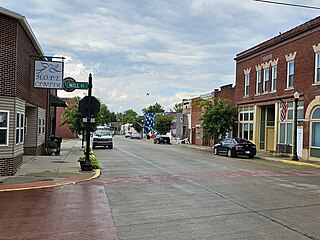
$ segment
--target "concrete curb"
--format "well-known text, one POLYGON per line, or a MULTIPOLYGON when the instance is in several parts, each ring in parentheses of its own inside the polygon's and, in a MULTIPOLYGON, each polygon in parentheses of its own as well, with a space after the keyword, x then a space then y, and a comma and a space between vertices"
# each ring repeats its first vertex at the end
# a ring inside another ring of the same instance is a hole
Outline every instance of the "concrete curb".
POLYGON ((96 169, 94 175, 88 178, 66 178, 54 181, 48 181, 31 183, 21 184, 16 184, 10 185, 0 186, 0 192, 20 191, 25 190, 39 189, 48 188, 67 185, 74 184, 75 184, 92 180, 93 179, 97 178, 101 175, 101 171, 100 169, 96 169))
POLYGON ((295 161, 285 160, 281 160, 281 162, 288 164, 300 166, 311 167, 320 169, 320 165, 313 164, 304 162, 295 161))

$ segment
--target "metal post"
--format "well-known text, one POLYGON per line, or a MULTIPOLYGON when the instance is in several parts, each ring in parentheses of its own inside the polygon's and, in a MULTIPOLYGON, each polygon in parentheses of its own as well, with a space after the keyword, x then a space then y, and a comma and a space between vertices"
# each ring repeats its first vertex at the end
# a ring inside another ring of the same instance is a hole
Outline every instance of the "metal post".
POLYGON ((91 104, 92 86, 92 75, 90 72, 89 76, 88 85, 88 89, 87 108, 87 113, 86 138, 86 154, 85 160, 82 171, 92 171, 92 166, 90 160, 90 137, 91 119, 91 104))
POLYGON ((299 159, 297 155, 297 110, 299 97, 299 93, 297 91, 294 95, 295 99, 294 100, 295 104, 294 111, 294 143, 293 141, 294 146, 292 160, 297 161, 299 161, 299 159))

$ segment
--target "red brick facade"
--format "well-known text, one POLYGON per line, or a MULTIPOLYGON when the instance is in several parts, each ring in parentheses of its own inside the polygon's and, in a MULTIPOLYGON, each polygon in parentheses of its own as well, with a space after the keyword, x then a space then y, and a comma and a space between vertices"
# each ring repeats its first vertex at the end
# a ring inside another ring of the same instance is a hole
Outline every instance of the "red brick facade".
MULTIPOLYGON (((67 125, 62 125, 61 127, 61 118, 64 112, 64 108, 60 108, 62 107, 58 108, 57 109, 57 114, 56 131, 56 136, 60 136, 63 138, 73 138, 75 137, 73 133, 72 133, 67 125)), ((63 98, 62 100, 66 102, 69 105, 67 106, 72 106, 75 104, 73 100, 71 99, 63 98)))
POLYGON ((310 124, 309 120, 316 96, 320 95, 320 84, 315 82, 315 47, 320 45, 320 16, 293 29, 243 52, 236 55, 236 83, 235 100, 239 107, 252 107, 255 116, 254 125, 254 135, 253 140, 257 145, 259 150, 266 151, 270 150, 277 151, 280 144, 284 141, 290 148, 289 155, 294 144, 291 140, 291 134, 289 129, 287 134, 281 133, 282 126, 290 129, 293 122, 292 118, 280 122, 279 114, 281 101, 293 105, 294 98, 293 96, 296 91, 300 93, 299 101, 302 104, 303 118, 299 120, 299 125, 298 130, 300 130, 301 142, 296 145, 301 148, 300 157, 306 159, 310 159, 309 147, 310 139, 310 124), (264 75, 263 77, 264 68, 270 68, 269 88, 266 93, 257 93, 257 73, 259 66, 262 73, 260 87, 262 90, 264 75), (292 86, 288 88, 288 61, 294 61, 294 82, 292 86), (272 64, 275 64, 277 68, 277 80, 276 91, 272 91, 271 86, 271 82, 272 78, 271 74, 272 64), (261 128, 259 120, 264 121, 262 115, 267 111, 265 116, 273 119, 265 129, 261 128), (246 73, 250 76, 249 91, 247 95, 245 93, 245 77, 246 73), (266 135, 266 131, 272 132, 274 129, 273 141, 266 135))
POLYGON ((0 110, 9 111, 10 116, 9 129, 8 127, 9 140, 7 144, 0 146, 0 175, 13 175, 19 168, 22 163, 23 154, 45 154, 45 145, 46 133, 42 136, 42 140, 37 139, 38 135, 38 115, 41 111, 45 120, 47 117, 44 113, 48 108, 48 90, 44 89, 35 89, 33 86, 34 56, 43 56, 43 53, 36 40, 24 17, 18 14, 2 9, 0 12, 0 80, 0 95, 1 99, 0 106, 0 110), (32 140, 26 143, 26 137, 22 143, 16 144, 16 133, 15 128, 17 120, 17 114, 31 121, 26 125, 37 132, 28 132, 28 137, 32 140), (26 116, 26 108, 31 108, 35 110, 33 116, 26 116), (24 146, 26 144, 29 146, 24 146))

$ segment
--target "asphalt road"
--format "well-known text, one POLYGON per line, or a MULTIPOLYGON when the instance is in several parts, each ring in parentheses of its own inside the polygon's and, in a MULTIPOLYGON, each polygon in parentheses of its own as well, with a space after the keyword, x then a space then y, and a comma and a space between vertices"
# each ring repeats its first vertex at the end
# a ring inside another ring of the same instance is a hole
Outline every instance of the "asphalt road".
POLYGON ((104 186, 108 199, 115 228, 120 239, 184 239, 217 239, 221 240, 240 239, 273 239, 320 239, 320 191, 319 170, 315 169, 256 159, 250 160, 246 158, 230 158, 223 156, 216 156, 209 152, 173 145, 154 144, 150 141, 126 139, 119 136, 115 136, 115 149, 98 149, 94 151, 102 167, 102 174, 100 178, 86 184, 104 186))
POLYGON ((94 152, 102 168, 100 178, 79 184, 51 188, 0 193, 0 239, 31 240, 35 239, 58 240, 86 239, 117 240, 140 240, 159 239, 163 240, 216 239, 220 240, 241 239, 263 240, 288 239, 320 239, 320 180, 320 171, 316 169, 256 159, 238 158, 230 158, 223 156, 216 156, 209 152, 176 145, 154 145, 151 141, 126 139, 121 136, 115 136, 115 149, 96 148, 94 152))

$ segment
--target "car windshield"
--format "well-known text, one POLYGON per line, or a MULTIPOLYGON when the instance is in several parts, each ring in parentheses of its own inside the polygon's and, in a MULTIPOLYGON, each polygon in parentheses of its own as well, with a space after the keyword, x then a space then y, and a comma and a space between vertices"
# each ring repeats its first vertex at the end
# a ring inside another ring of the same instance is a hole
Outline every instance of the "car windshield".
POLYGON ((95 131, 94 135, 101 136, 111 136, 111 132, 107 130, 98 130, 96 131, 95 131))

